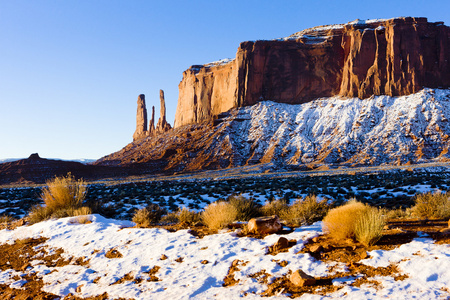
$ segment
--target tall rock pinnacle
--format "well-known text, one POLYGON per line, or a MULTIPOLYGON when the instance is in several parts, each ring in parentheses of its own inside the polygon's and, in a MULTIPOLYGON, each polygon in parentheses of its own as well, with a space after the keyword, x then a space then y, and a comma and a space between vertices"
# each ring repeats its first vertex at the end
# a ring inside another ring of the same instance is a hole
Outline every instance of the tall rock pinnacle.
POLYGON ((133 141, 135 141, 142 138, 147 136, 148 135, 147 124, 148 120, 147 119, 147 111, 145 101, 145 95, 141 93, 138 97, 137 104, 136 126, 136 130, 133 136, 133 141))
POLYGON ((157 134, 164 133, 168 131, 172 128, 170 124, 166 121, 166 108, 165 104, 164 91, 162 90, 160 90, 160 117, 157 124, 156 128, 156 132, 157 134))
POLYGON ((148 135, 151 136, 155 136, 156 134, 155 126, 154 122, 155 118, 154 120, 155 114, 155 108, 156 107, 152 106, 152 115, 149 126, 149 130, 147 131, 149 131, 148 135))

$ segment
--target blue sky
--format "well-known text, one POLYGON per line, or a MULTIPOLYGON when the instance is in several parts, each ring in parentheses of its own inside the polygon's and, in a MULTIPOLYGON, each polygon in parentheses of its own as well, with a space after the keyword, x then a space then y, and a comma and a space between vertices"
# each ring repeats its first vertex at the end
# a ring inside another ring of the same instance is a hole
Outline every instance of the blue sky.
POLYGON ((0 0, 0 158, 26 157, 37 151, 42 157, 67 159, 86 158, 95 159, 119 150, 131 141, 135 126, 137 96, 142 93, 146 94, 147 109, 154 105, 159 115, 159 88, 165 91, 168 121, 173 124, 178 94, 178 87, 183 71, 193 64, 202 64, 221 59, 234 57, 239 43, 248 40, 280 38, 313 26, 342 23, 360 19, 388 18, 402 16, 423 16, 433 22, 443 21, 450 26, 450 1, 360 1, 222 1, 218 0, 200 1, 124 1, 107 0, 83 1, 0 0))

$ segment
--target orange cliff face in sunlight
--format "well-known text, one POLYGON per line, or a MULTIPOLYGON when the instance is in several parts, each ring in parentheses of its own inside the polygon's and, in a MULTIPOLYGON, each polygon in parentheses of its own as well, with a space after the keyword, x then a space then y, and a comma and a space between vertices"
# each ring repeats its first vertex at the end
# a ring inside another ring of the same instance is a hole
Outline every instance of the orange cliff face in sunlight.
POLYGON ((384 20, 356 21, 341 25, 321 26, 305 30, 286 38, 268 41, 244 42, 240 44, 235 59, 204 65, 194 65, 183 73, 183 78, 179 85, 179 95, 174 127, 197 123, 213 119, 221 113, 233 108, 252 105, 262 100, 270 100, 283 103, 298 104, 305 103, 317 98, 339 95, 343 96, 365 98, 375 95, 399 96, 414 93, 425 87, 436 88, 450 86, 450 28, 441 22, 431 23, 425 18, 406 17, 384 20))

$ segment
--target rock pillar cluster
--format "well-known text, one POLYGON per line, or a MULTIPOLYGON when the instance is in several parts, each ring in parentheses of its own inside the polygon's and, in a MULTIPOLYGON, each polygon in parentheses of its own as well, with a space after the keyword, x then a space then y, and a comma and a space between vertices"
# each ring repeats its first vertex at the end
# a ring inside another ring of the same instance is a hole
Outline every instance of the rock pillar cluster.
POLYGON ((146 110, 145 95, 141 93, 138 97, 137 104, 136 127, 136 131, 133 135, 133 141, 135 141, 147 137, 152 137, 166 132, 173 128, 171 126, 166 120, 166 110, 165 103, 164 94, 163 90, 160 90, 160 97, 161 111, 157 126, 154 125, 155 119, 155 108, 156 107, 152 106, 152 116, 149 124, 148 125, 147 108, 146 110))

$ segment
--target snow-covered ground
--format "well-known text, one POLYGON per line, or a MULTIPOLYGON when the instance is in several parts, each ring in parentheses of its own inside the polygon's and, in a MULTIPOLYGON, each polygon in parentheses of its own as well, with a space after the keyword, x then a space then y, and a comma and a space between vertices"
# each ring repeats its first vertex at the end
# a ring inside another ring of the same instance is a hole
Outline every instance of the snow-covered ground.
MULTIPOLYGON (((9 243, 31 237, 47 237, 45 244, 36 247, 62 248, 66 257, 82 257, 90 260, 86 265, 69 264, 61 267, 46 267, 37 257, 25 271, 6 270, 0 273, 0 282, 19 289, 25 282, 19 275, 35 272, 44 282, 44 290, 62 296, 70 293, 83 297, 98 295, 107 292, 110 298, 153 299, 236 299, 242 297, 246 299, 260 298, 267 285, 249 276, 263 270, 269 274, 269 282, 287 273, 299 269, 315 277, 326 276, 330 266, 335 265, 333 272, 346 270, 346 265, 339 263, 326 263, 316 260, 306 253, 297 253, 303 246, 306 240, 321 233, 321 224, 317 223, 310 226, 298 228, 284 237, 297 240, 297 244, 287 252, 267 256, 267 247, 274 244, 280 236, 270 235, 263 239, 236 236, 236 232, 222 232, 199 239, 184 230, 172 232, 157 228, 143 229, 131 228, 132 222, 107 219, 99 215, 90 215, 91 224, 79 224, 74 217, 47 221, 30 226, 24 226, 11 230, 0 230, 0 243, 9 243), (232 263, 236 259, 243 261, 233 276, 240 281, 234 286, 222 287, 223 281, 232 263), (104 255, 113 248, 123 256, 116 258, 108 258, 104 255), (147 281, 151 269, 159 281, 147 281), (275 262, 284 260, 290 263, 283 267, 275 262), (168 258, 162 260, 162 254, 168 258)), ((350 299, 449 299, 450 265, 449 244, 438 245, 426 237, 421 237, 390 251, 373 251, 368 253, 370 257, 360 262, 372 266, 386 266, 391 263, 398 264, 399 271, 409 277, 397 281, 391 276, 378 276, 372 279, 382 283, 376 288, 364 284, 359 287, 349 285, 357 278, 349 278, 334 280, 333 285, 343 285, 343 288, 326 296, 304 294, 301 299, 343 298, 350 299)), ((281 293, 275 299, 285 299, 289 296, 281 293)))
POLYGON ((229 146, 237 153, 243 153, 244 160, 251 156, 253 161, 278 161, 292 165, 317 164, 373 165, 417 163, 449 160, 450 112, 450 89, 424 89, 414 94, 396 97, 382 96, 373 96, 367 99, 333 97, 318 99, 301 105, 292 105, 267 101, 259 102, 252 106, 231 110, 228 117, 222 119, 222 123, 217 128, 218 133, 224 127, 222 140, 229 136, 229 146))

